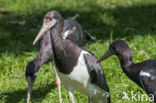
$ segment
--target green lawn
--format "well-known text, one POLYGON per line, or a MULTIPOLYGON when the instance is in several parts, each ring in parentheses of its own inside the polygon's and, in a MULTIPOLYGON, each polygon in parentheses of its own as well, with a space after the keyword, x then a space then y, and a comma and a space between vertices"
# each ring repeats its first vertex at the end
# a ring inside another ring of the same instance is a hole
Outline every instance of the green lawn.
MULTIPOLYGON (((89 42, 84 48, 92 52, 99 58, 108 48, 109 44, 115 40, 120 39, 127 41, 133 53, 133 58, 134 62, 139 62, 148 59, 156 59, 156 0, 0 0, 0 103, 26 103, 27 83, 25 79, 25 70, 27 63, 33 59, 37 54, 38 46, 33 46, 32 43, 40 28, 42 24, 42 19, 45 14, 50 10, 56 9, 62 14, 65 19, 71 18, 77 15, 79 16, 76 19, 84 28, 97 37, 97 42, 89 42)), ((131 91, 134 91, 134 93, 145 93, 143 90, 130 80, 128 78, 122 71, 119 61, 117 57, 114 56, 102 62, 102 63, 106 76, 107 82, 109 86, 111 97, 112 103, 149 103, 147 102, 135 102, 131 100, 122 99, 123 91, 127 92, 130 97, 131 95, 131 91)), ((39 74, 35 83, 33 92, 32 97, 32 103, 58 103, 58 99, 57 88, 55 84, 55 77, 54 72, 52 68, 51 62, 41 68, 39 74)), ((87 103, 87 97, 84 95, 75 92, 75 99, 76 103, 87 103)), ((63 103, 70 103, 69 97, 67 93, 62 84, 62 95, 63 103)))

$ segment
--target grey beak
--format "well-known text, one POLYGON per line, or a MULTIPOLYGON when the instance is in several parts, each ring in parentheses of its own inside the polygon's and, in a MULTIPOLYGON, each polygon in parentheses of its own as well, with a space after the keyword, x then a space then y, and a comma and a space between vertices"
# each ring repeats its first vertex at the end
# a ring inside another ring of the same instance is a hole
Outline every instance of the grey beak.
POLYGON ((31 77, 26 77, 27 81, 28 81, 28 85, 27 98, 27 103, 30 103, 31 96, 32 90, 34 84, 35 83, 31 81, 31 77))
POLYGON ((109 57, 113 55, 114 54, 110 51, 112 50, 108 50, 97 62, 99 62, 103 61, 103 60, 108 58, 109 57))
POLYGON ((55 25, 56 21, 54 18, 53 20, 48 23, 44 23, 41 29, 40 30, 40 31, 36 37, 33 43, 34 46, 38 41, 39 40, 43 37, 43 36, 49 29, 55 25))

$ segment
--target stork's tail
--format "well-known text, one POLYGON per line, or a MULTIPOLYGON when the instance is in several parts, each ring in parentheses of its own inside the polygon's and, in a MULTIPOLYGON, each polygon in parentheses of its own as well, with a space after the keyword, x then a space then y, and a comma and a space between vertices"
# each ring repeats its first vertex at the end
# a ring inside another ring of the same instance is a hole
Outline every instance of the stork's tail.
POLYGON ((86 34, 87 40, 90 40, 95 41, 96 39, 96 37, 91 35, 91 34, 84 30, 84 31, 86 34))

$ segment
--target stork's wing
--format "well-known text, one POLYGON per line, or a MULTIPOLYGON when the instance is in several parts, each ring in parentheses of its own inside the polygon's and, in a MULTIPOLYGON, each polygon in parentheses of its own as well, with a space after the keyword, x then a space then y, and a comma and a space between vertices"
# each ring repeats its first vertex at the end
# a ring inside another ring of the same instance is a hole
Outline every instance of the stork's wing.
POLYGON ((87 65, 88 71, 90 75, 91 79, 91 83, 95 84, 101 88, 108 91, 108 87, 106 81, 104 72, 102 67, 100 63, 95 63, 97 62, 97 58, 92 54, 88 55, 89 54, 85 54, 84 57, 86 65, 87 65))
POLYGON ((141 70, 139 77, 140 75, 140 81, 143 88, 144 89, 146 90, 148 94, 152 94, 156 96, 156 68, 152 67, 154 68, 146 69, 141 70))

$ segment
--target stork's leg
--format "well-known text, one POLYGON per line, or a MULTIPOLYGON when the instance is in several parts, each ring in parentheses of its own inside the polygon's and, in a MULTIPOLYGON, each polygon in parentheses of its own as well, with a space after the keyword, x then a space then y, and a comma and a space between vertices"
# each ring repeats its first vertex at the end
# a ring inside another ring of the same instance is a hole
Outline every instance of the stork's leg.
POLYGON ((88 103, 91 103, 91 99, 89 95, 88 98, 88 103))
MULTIPOLYGON (((89 92, 88 99, 88 103, 91 103, 91 99, 93 92, 94 86, 93 85, 89 85, 89 92)), ((92 100, 92 102, 93 102, 93 101, 92 100)))
POLYGON ((61 82, 59 77, 56 73, 56 84, 58 88, 59 99, 59 103, 62 103, 61 94, 61 82))
POLYGON ((56 84, 58 89, 59 99, 59 103, 62 103, 61 92, 61 82, 56 70, 55 66, 53 66, 56 77, 56 84))
POLYGON ((74 103, 76 103, 74 101, 74 97, 73 93, 69 90, 68 91, 70 98, 71 102, 74 103))

